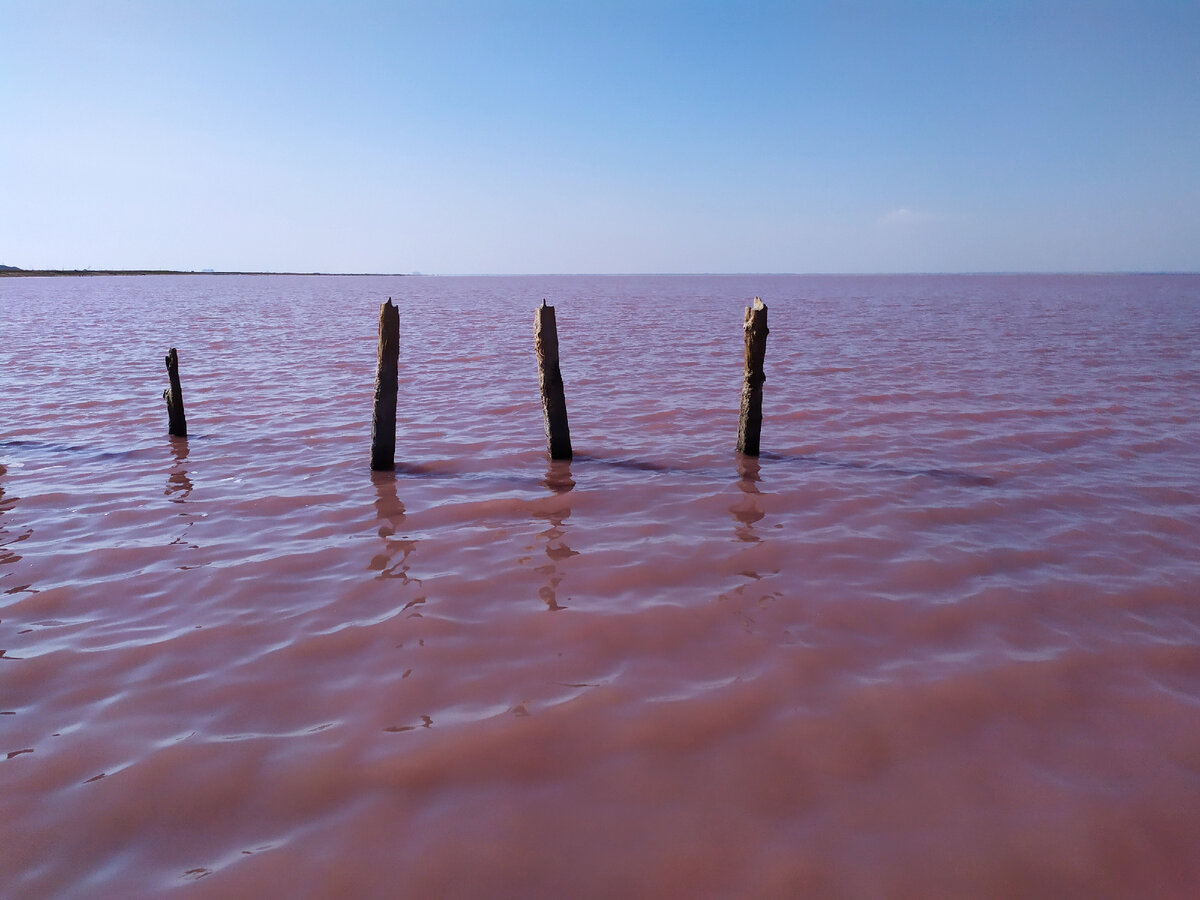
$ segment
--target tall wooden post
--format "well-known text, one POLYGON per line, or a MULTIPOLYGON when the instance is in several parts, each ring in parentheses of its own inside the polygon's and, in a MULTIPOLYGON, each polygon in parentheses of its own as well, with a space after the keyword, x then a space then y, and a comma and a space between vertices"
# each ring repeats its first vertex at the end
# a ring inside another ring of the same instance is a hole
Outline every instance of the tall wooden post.
POLYGON ((377 368, 375 387, 372 426, 371 464, 372 470, 392 470, 395 466, 396 415, 398 383, 398 358, 399 324, 398 308, 393 305, 390 297, 380 308, 378 335, 377 368))
POLYGON ((558 340, 554 307, 547 306, 545 299, 535 313, 535 344, 539 367, 539 379, 548 449, 551 459, 571 459, 572 452, 562 378, 560 370, 558 340))
POLYGON ((180 380, 178 370, 178 357, 176 348, 171 347, 165 361, 169 379, 169 388, 163 391, 163 396, 167 405, 169 420, 169 435, 187 438, 187 429, 180 380))
POLYGON ((744 327, 745 349, 745 368, 738 430, 737 451, 750 456, 758 456, 762 418, 762 386, 765 381, 764 365, 766 341, 769 330, 767 324, 767 306, 756 296, 751 307, 746 308, 744 327))

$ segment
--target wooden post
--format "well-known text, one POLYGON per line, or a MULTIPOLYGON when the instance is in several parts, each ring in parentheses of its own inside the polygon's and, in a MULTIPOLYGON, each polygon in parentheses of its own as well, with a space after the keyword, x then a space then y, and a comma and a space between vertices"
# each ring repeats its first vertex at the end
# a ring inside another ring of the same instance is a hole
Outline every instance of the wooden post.
POLYGON ((767 306, 756 296, 751 307, 746 308, 744 326, 745 348, 745 370, 738 430, 737 451, 750 456, 759 456, 760 433, 762 420, 762 386, 765 381, 764 365, 766 342, 769 331, 767 325, 767 306))
POLYGON ((169 388, 163 391, 163 396, 167 405, 169 420, 169 435, 187 438, 187 429, 180 380, 178 370, 178 358, 176 348, 171 347, 165 361, 169 379, 169 388))
POLYGON ((395 468, 395 446, 398 369, 399 316, 397 307, 393 305, 390 298, 380 307, 378 334, 377 372, 376 377, 372 425, 371 468, 375 470, 390 470, 395 468))
POLYGON ((572 452, 562 378, 560 370, 558 340, 554 307, 547 306, 545 299, 535 313, 535 344, 539 367, 539 379, 548 449, 551 459, 571 459, 572 452))

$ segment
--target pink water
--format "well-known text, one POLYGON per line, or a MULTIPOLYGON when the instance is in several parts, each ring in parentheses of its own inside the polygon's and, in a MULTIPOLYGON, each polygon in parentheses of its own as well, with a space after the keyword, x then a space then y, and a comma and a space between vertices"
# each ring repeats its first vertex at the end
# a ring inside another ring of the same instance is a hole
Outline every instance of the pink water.
POLYGON ((0 897, 43 897, 1197 897, 1200 888, 1200 276, 339 278, 198 277, 0 279, 0 897), (374 476, 367 467, 378 303, 390 294, 402 307, 398 472, 374 476), (545 455, 533 344, 533 310, 543 297, 556 307, 575 461, 550 464, 545 455), (743 307, 757 293, 771 308, 761 461, 735 457, 743 307), (166 437, 163 355, 177 345, 191 435, 185 444, 166 437))

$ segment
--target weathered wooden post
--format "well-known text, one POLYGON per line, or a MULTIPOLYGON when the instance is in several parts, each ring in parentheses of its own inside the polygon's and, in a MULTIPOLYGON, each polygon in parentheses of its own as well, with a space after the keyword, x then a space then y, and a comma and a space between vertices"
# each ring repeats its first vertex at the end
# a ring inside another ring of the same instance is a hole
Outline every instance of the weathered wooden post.
POLYGON ((395 442, 398 381, 398 357, 399 323, 398 308, 393 305, 390 297, 380 308, 378 335, 377 367, 372 424, 371 469, 376 470, 389 470, 395 467, 395 442))
POLYGON ((169 435, 187 438, 187 429, 180 380, 178 370, 178 357, 176 348, 171 347, 165 361, 169 379, 169 388, 163 391, 163 396, 167 405, 169 420, 169 435))
POLYGON ((760 435, 762 419, 762 386, 765 380, 764 365, 766 341, 769 330, 767 324, 767 306, 756 296, 751 307, 746 308, 744 327, 745 349, 745 370, 738 430, 737 451, 750 456, 759 456, 760 435))
POLYGON ((539 378, 547 443, 551 459, 571 459, 572 452, 562 378, 560 370, 558 340, 554 307, 548 306, 544 298, 535 315, 535 344, 539 367, 539 378))

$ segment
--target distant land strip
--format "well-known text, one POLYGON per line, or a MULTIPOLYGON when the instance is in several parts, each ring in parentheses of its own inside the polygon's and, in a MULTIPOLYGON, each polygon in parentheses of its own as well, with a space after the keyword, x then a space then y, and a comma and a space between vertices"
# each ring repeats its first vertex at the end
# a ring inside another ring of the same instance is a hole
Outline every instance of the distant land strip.
POLYGON ((123 276, 162 275, 339 275, 362 276, 403 277, 410 273, 374 273, 276 272, 216 271, 207 270, 201 271, 169 270, 112 270, 90 269, 81 270, 45 269, 23 269, 16 267, 0 265, 0 277, 31 277, 123 276))

